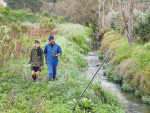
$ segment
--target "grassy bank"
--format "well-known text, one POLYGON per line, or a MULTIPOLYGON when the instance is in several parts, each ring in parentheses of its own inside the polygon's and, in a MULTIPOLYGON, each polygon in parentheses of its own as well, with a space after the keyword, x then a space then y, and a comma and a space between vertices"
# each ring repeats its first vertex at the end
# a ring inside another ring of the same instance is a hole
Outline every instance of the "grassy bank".
MULTIPOLYGON (((79 70, 79 68, 85 68, 88 64, 87 60, 86 60, 81 52, 89 52, 89 47, 86 39, 92 33, 92 29, 76 24, 63 24, 58 26, 58 28, 51 32, 52 34, 59 29, 62 33, 56 33, 55 38, 57 43, 61 46, 63 53, 60 59, 60 63, 58 71, 58 80, 53 82, 49 82, 45 79, 44 79, 47 74, 48 76, 48 70, 46 65, 44 63, 44 70, 42 70, 41 75, 43 79, 41 83, 32 81, 29 76, 31 72, 30 68, 27 67, 29 59, 30 50, 34 45, 34 40, 37 39, 41 41, 41 46, 43 49, 48 42, 47 39, 48 36, 41 36, 43 37, 37 36, 36 38, 31 35, 24 34, 20 37, 14 37, 10 38, 9 34, 4 34, 1 41, 1 47, 3 54, 4 63, 3 67, 0 67, 0 75, 1 73, 0 80, 0 112, 7 112, 12 113, 17 112, 21 112, 25 113, 26 112, 33 113, 37 112, 52 113, 71 113, 71 109, 86 86, 89 82, 86 77, 82 76, 82 74, 79 70), (62 31, 66 29, 64 28, 68 28, 68 31, 62 31), (10 53, 9 50, 14 50, 10 53), (83 43, 77 43, 81 41, 83 43), (7 50, 9 52, 3 52, 7 50), (6 58, 9 56, 9 59, 6 58)), ((79 103, 76 109, 75 113, 91 112, 96 113, 114 113, 118 112, 120 113, 124 113, 124 109, 121 104, 120 100, 114 95, 109 93, 102 87, 100 82, 95 84, 91 84, 90 86, 79 103)))
POLYGON ((9 9, 9 7, 4 7, 0 6, 0 22, 3 21, 1 22, 6 22, 7 23, 8 22, 9 23, 21 21, 20 22, 28 21, 33 23, 37 22, 40 18, 40 15, 34 15, 33 13, 29 13, 26 11, 21 10, 15 11, 9 9))
POLYGON ((99 58, 101 59, 103 58, 103 54, 107 54, 107 52, 111 50, 112 52, 109 58, 108 62, 105 66, 106 68, 106 72, 105 70, 104 74, 115 82, 120 83, 122 83, 122 87, 125 91, 134 92, 136 96, 142 97, 141 98, 144 103, 150 104, 150 59, 149 60, 150 52, 150 42, 147 43, 143 45, 137 44, 136 43, 133 45, 132 46, 128 44, 128 42, 125 36, 118 33, 114 31, 110 31, 105 34, 103 39, 101 49, 100 47, 99 58))

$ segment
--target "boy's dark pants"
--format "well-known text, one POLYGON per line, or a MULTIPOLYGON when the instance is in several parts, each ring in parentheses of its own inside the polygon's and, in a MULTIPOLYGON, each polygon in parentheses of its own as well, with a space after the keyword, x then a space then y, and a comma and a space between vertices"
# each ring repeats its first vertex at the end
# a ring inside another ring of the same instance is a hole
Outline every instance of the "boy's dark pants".
POLYGON ((35 72, 40 71, 41 73, 41 68, 39 67, 35 67, 31 66, 31 71, 34 71, 34 75, 32 72, 32 76, 33 80, 36 80, 36 76, 35 72))

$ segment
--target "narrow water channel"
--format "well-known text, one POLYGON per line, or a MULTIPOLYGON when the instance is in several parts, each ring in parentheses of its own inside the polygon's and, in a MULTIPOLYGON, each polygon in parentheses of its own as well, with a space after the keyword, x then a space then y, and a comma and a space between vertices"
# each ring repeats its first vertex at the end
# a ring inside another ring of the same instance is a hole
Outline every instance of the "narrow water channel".
MULTIPOLYGON (((109 80, 106 76, 103 76, 103 70, 101 67, 101 69, 97 74, 95 78, 95 81, 100 80, 103 86, 109 87, 112 91, 116 92, 120 95, 121 99, 125 100, 127 104, 125 110, 126 108, 127 113, 150 113, 150 105, 143 104, 140 98, 136 97, 135 96, 133 93, 128 93, 122 90, 121 86, 120 84, 116 84, 110 81, 109 80)), ((98 60, 97 52, 100 47, 99 45, 98 47, 98 44, 93 42, 92 45, 91 52, 89 52, 87 56, 86 57, 86 58, 89 62, 89 66, 88 70, 85 71, 85 75, 89 78, 90 78, 94 75, 98 68, 98 67, 94 66, 101 63, 99 59, 98 60)))

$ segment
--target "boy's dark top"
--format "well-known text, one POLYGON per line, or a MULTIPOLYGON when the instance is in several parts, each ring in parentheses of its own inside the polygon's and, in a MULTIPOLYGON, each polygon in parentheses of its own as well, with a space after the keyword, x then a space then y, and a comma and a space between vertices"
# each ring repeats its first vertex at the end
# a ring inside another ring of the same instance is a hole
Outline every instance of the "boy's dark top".
POLYGON ((39 47, 37 50, 36 47, 33 47, 31 51, 29 65, 30 63, 32 67, 41 67, 44 63, 43 50, 43 49, 39 47))

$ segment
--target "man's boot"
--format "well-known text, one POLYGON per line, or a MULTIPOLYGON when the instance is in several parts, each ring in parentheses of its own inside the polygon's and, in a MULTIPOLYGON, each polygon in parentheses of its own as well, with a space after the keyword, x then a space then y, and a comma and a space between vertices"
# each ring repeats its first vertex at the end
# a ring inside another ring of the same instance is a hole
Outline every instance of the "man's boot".
POLYGON ((54 79, 53 80, 55 81, 56 80, 56 76, 52 78, 54 79))
POLYGON ((49 78, 49 81, 53 81, 53 78, 49 78))
POLYGON ((55 77, 53 77, 53 81, 55 81, 55 77))
POLYGON ((34 75, 32 75, 33 80, 36 80, 36 74, 34 75))

